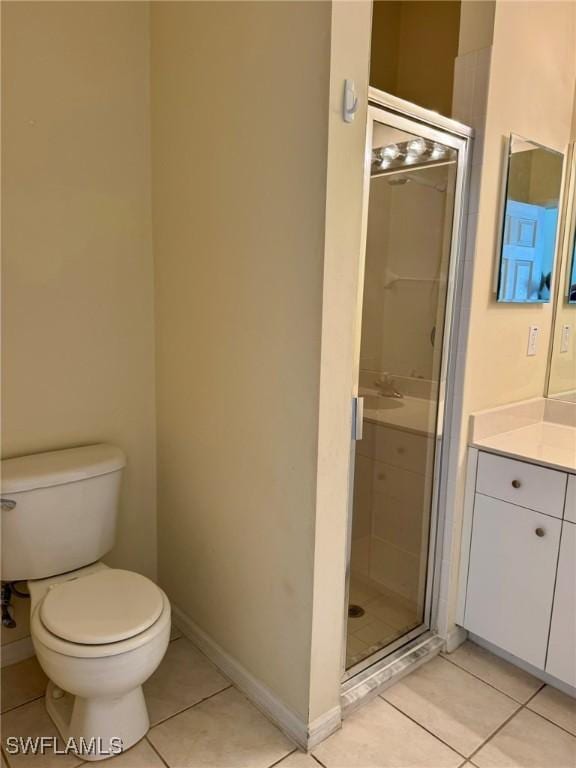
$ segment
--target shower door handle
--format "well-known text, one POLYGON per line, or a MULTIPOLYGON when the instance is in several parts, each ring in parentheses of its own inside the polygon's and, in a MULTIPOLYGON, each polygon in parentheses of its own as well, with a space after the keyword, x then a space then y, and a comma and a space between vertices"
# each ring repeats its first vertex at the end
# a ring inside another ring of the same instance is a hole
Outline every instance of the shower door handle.
POLYGON ((363 432, 364 397, 353 397, 353 432, 352 439, 356 441, 362 440, 363 432))

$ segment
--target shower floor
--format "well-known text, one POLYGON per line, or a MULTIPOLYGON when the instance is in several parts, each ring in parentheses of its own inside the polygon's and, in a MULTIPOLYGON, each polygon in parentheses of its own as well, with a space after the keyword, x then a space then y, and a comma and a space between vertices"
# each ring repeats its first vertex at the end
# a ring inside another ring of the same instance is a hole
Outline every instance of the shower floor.
POLYGON ((422 623, 421 613, 416 604, 410 604, 406 599, 383 590, 352 574, 350 582, 349 597, 349 605, 363 609, 362 615, 348 618, 347 631, 346 667, 349 668, 397 639, 422 623))

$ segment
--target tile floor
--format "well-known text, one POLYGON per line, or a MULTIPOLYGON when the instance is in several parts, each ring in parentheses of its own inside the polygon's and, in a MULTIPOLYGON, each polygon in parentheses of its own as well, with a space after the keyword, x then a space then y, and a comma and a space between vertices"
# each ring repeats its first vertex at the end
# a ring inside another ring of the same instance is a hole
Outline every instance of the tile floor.
MULTIPOLYGON (((314 749, 311 755, 304 755, 235 688, 188 640, 176 633, 161 666, 145 686, 153 726, 144 740, 127 752, 105 763, 117 768, 319 768, 504 768, 574 768, 576 764, 576 701, 469 642, 449 656, 439 656, 381 694, 344 721, 343 728, 314 749)), ((45 711, 43 697, 46 679, 34 658, 2 670, 2 736, 54 735, 54 729, 45 711)), ((35 756, 2 755, 2 768, 73 768, 83 763, 75 757, 50 754, 35 756)))

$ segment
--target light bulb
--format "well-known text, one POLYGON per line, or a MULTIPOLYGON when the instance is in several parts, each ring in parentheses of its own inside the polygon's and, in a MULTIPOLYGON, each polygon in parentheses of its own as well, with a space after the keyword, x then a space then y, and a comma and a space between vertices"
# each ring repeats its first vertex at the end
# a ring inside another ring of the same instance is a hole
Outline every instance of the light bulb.
POLYGON ((382 157, 390 160, 394 160, 399 156, 400 152, 399 148, 396 144, 392 144, 387 146, 382 149, 382 157))
POLYGON ((422 154, 426 151, 426 143, 424 139, 419 137, 408 143, 408 151, 409 155, 418 156, 422 154))
POLYGON ((435 143, 433 149, 431 153, 431 158, 434 159, 438 159, 444 156, 445 154, 445 149, 442 145, 435 143))

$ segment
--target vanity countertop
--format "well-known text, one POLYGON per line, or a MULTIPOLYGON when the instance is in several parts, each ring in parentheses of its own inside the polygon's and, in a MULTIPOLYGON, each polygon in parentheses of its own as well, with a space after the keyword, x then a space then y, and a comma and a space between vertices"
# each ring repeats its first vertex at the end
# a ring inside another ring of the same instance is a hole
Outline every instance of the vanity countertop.
POLYGON ((547 422, 541 422, 472 442, 473 447, 536 463, 556 469, 576 473, 576 428, 547 422))
POLYGON ((471 419, 470 436, 469 443, 472 447, 576 474, 576 431, 571 414, 568 410, 559 415, 555 406, 553 411, 543 401, 544 397, 487 411, 473 415, 471 419))
POLYGON ((365 405, 364 414, 364 419, 376 424, 417 434, 427 436, 434 434, 436 415, 435 403, 425 399, 406 396, 401 399, 379 399, 381 403, 385 403, 386 407, 372 408, 365 405))

